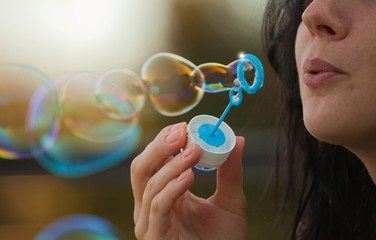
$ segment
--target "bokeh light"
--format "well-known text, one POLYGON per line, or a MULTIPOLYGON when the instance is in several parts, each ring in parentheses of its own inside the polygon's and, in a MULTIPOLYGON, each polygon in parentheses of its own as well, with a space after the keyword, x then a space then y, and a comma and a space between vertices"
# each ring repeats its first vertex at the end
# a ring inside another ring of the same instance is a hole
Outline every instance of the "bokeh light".
POLYGON ((50 148, 56 139, 59 125, 58 104, 57 94, 53 86, 48 77, 38 70, 30 67, 16 64, 2 64, 0 68, 0 158, 11 159, 18 159, 27 158, 35 154, 41 153, 50 148))
POLYGON ((125 240, 125 237, 112 223, 105 219, 97 216, 86 214, 76 214, 74 215, 69 215, 56 220, 48 225, 43 229, 35 236, 34 240, 125 240))
POLYGON ((180 56, 169 53, 159 53, 150 57, 144 64, 141 71, 141 78, 145 83, 148 95, 155 109, 162 114, 168 116, 176 116, 187 112, 196 106, 200 101, 204 95, 205 83, 205 79, 201 71, 197 70, 197 66, 188 60, 180 56))

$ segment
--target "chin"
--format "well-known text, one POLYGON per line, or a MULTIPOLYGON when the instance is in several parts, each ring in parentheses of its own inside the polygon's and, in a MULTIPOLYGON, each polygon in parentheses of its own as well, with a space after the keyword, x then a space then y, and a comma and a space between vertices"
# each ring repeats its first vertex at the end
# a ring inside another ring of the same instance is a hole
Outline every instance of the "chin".
POLYGON ((349 129, 343 116, 338 110, 338 106, 333 106, 332 101, 323 101, 328 99, 326 98, 310 98, 309 101, 303 101, 303 120, 306 128, 310 134, 320 141, 332 144, 339 145, 342 140, 344 140, 344 136, 349 129))
POLYGON ((338 137, 335 135, 337 134, 332 134, 329 132, 320 131, 313 128, 307 127, 306 125, 306 127, 308 131, 312 136, 318 140, 323 142, 337 145, 338 143, 338 137))
POLYGON ((312 136, 321 141, 324 142, 337 145, 344 145, 346 137, 346 130, 347 128, 341 125, 341 123, 332 119, 314 119, 305 117, 304 119, 304 123, 308 131, 312 136))

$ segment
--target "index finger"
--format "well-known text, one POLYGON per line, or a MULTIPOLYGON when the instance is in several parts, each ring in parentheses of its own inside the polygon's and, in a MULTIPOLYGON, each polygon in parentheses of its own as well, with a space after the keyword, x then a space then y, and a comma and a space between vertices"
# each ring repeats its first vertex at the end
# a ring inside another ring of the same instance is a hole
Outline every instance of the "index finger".
POLYGON ((161 166, 167 162, 172 156, 175 153, 184 147, 186 140, 186 129, 187 125, 185 122, 177 124, 165 128, 160 132, 152 142, 148 144, 144 151, 134 159, 131 165, 131 182, 134 196, 135 200, 135 209, 138 209, 140 202, 141 204, 143 193, 148 181, 161 166))

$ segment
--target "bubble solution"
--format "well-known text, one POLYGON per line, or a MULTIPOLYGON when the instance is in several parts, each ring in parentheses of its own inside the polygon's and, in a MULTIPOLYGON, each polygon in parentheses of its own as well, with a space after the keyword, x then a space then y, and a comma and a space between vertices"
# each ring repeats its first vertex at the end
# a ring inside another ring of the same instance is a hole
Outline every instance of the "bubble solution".
POLYGON ((226 139, 224 134, 222 130, 218 129, 215 131, 214 131, 216 126, 215 125, 206 123, 206 124, 201 125, 198 130, 200 138, 207 143, 212 146, 219 147, 224 144, 226 139))

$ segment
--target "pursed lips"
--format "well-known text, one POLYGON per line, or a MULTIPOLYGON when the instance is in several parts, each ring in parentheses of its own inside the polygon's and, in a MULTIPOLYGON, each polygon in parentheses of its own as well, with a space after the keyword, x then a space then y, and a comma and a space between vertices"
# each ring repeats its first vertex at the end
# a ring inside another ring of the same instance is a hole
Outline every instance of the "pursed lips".
POLYGON ((318 58, 313 58, 315 59, 306 59, 306 60, 303 65, 304 77, 304 84, 310 87, 318 87, 324 84, 335 77, 341 75, 345 74, 344 71, 343 71, 330 63, 318 58))

